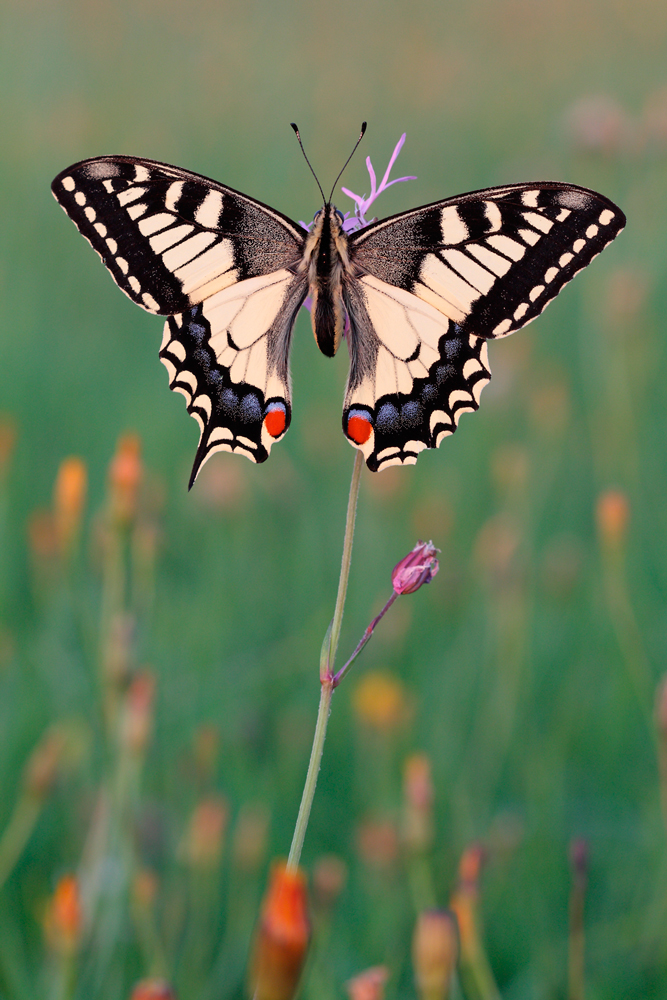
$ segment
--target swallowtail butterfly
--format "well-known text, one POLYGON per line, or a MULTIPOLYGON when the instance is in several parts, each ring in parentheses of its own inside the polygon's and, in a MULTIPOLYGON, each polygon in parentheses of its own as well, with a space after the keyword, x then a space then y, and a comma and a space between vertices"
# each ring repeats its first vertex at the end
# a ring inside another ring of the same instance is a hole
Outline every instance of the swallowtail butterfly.
POLYGON ((436 447, 455 430, 462 413, 477 410, 481 391, 490 378, 486 340, 507 336, 536 318, 566 283, 620 233, 626 219, 606 197, 584 188, 557 182, 521 183, 473 192, 397 214, 349 234, 343 228, 343 216, 328 200, 317 214, 310 232, 272 208, 219 183, 174 166, 129 156, 107 156, 81 161, 60 173, 51 186, 56 199, 99 255, 120 288, 145 310, 167 317, 159 356, 168 369, 171 388, 182 393, 201 430, 190 486, 210 454, 224 449, 263 463, 291 421, 289 354, 295 317, 309 294, 315 339, 324 355, 334 356, 347 326, 350 368, 343 409, 343 431, 352 445, 361 450, 372 472, 395 464, 413 464, 422 450, 436 447))

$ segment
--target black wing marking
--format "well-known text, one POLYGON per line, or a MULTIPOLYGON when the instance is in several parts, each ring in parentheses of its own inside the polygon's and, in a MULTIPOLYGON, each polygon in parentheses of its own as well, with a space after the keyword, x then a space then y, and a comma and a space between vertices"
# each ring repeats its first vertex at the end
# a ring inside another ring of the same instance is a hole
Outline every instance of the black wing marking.
POLYGON ((170 388, 185 395, 188 412, 199 422, 201 434, 190 482, 191 486, 204 462, 216 451, 223 450, 239 453, 258 463, 267 460, 272 444, 284 437, 291 420, 290 389, 288 358, 294 320, 307 292, 305 276, 296 277, 285 269, 249 279, 221 291, 181 315, 172 316, 166 321, 160 357, 169 371, 170 388))
POLYGON ((467 333, 489 339, 508 335, 535 319, 568 281, 618 235, 625 223, 625 216, 612 202, 595 192, 572 185, 546 182, 514 185, 475 192, 430 205, 379 222, 351 236, 351 258, 357 269, 423 298, 467 333))
POLYGON ((302 229, 278 212, 238 192, 199 175, 169 165, 138 158, 115 156, 85 160, 68 168, 56 177, 51 188, 58 202, 99 255, 118 285, 132 300, 150 312, 166 315, 181 313, 233 283, 299 264, 304 237, 302 229))
POLYGON ((351 366, 343 413, 343 430, 351 443, 362 450, 371 472, 396 464, 414 464, 419 453, 426 448, 437 448, 443 439, 455 431, 462 414, 478 408, 481 391, 490 379, 486 340, 470 334, 413 294, 368 276, 346 288, 346 301, 351 327, 349 338, 351 366))

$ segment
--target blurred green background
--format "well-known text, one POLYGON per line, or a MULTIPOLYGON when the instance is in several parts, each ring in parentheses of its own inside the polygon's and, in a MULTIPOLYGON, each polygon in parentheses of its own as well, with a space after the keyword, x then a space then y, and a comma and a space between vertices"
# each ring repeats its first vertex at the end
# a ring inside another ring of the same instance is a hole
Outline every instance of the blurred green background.
MULTIPOLYGON (((311 219, 320 203, 288 123, 295 120, 326 191, 367 119, 368 133, 344 180, 353 191, 369 191, 364 156, 381 172, 402 131, 408 138, 395 170, 419 180, 395 186, 376 206, 381 216, 486 185, 556 178, 598 189, 625 209, 629 227, 531 328, 489 348, 493 375, 478 414, 463 419, 458 433, 412 468, 364 475, 341 652, 345 656, 389 594, 391 568, 421 536, 441 547, 441 571, 430 587, 398 601, 336 697, 303 863, 316 881, 332 867, 335 903, 321 895, 303 997, 342 998, 346 979, 373 964, 389 965, 388 997, 415 997, 410 958, 412 927, 422 905, 448 903, 461 853, 474 841, 486 848, 479 902, 485 952, 503 998, 581 997, 572 965, 581 872, 572 879, 567 856, 576 837, 588 844, 584 975, 587 997, 667 997, 667 856, 658 763, 665 750, 653 703, 667 653, 667 341, 667 11, 662 0, 363 0, 353 3, 180 0, 4 0, 0 12, 0 398, 3 465, 0 588, 0 874, 0 997, 127 997, 142 975, 163 974, 184 998, 241 997, 248 943, 269 858, 288 853, 318 705, 318 649, 333 610, 353 453, 339 430, 347 352, 330 361, 317 352, 306 315, 299 318, 293 351, 294 415, 290 432, 263 467, 226 454, 213 457, 190 494, 185 490, 198 434, 156 357, 162 325, 127 301, 50 196, 50 179, 72 161, 111 152, 161 159, 213 177, 300 219, 311 219), (88 469, 88 498, 78 541, 63 555, 54 539, 52 488, 61 462, 78 455, 88 469), (433 839, 414 852, 404 835, 403 761, 417 751, 428 755, 434 788, 433 839), (130 431, 141 439, 144 473, 137 516, 110 513, 106 472, 119 436, 130 431), (84 899, 69 942, 53 931, 52 895, 68 872, 77 872, 84 899), (154 733, 127 742, 122 713, 151 703, 148 676, 155 679, 154 733), (203 862, 191 840, 204 802, 213 816, 203 862), (46 752, 46 780, 34 784, 46 752)), ((493 997, 492 987, 463 979, 464 996, 493 997)))

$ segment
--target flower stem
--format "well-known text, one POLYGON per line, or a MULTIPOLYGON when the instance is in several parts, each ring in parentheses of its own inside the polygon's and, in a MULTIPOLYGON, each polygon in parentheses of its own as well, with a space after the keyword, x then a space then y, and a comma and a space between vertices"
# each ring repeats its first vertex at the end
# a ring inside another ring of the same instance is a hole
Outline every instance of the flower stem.
POLYGON ((320 668, 321 692, 316 726, 307 774, 287 864, 287 871, 293 871, 298 867, 319 773, 334 688, 332 670, 339 639, 350 567, 357 504, 363 460, 363 453, 358 450, 356 454, 348 502, 342 561, 334 616, 325 638, 320 668))

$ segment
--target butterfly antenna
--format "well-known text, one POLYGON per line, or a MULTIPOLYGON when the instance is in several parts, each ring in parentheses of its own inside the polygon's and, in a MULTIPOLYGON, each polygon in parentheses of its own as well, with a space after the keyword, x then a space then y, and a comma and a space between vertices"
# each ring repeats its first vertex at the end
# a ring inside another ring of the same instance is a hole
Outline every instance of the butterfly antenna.
POLYGON ((334 193, 335 188, 343 173, 352 158, 366 131, 367 126, 367 122, 363 122, 361 126, 360 135, 353 149, 336 179, 332 187, 332 188, 328 203, 330 203, 334 193))
POLYGON ((326 201, 323 190, 315 172, 305 152, 297 125, 293 121, 290 124, 295 133, 305 159, 315 179, 323 199, 323 203, 326 203, 326 201))

